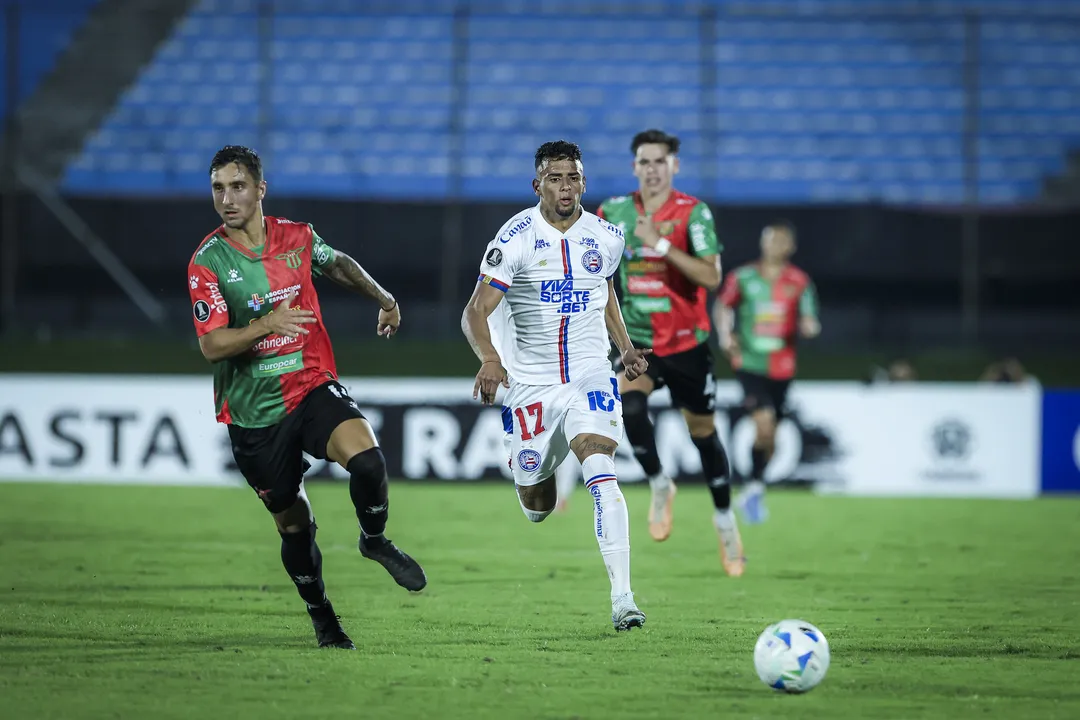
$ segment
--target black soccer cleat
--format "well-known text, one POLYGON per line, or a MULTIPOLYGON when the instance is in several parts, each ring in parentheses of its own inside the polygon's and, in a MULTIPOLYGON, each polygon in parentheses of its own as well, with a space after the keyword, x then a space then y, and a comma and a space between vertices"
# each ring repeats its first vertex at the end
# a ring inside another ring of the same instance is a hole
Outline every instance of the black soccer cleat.
POLYGON ((358 544, 360 553, 366 558, 374 560, 380 563, 400 586, 414 592, 422 590, 427 584, 426 576, 421 566, 411 557, 399 549, 388 539, 382 536, 376 537, 368 537, 361 535, 358 544))
POLYGON ((329 647, 350 650, 356 650, 355 645, 344 631, 340 623, 340 616, 336 615, 331 604, 328 602, 322 606, 308 609, 318 642, 320 647, 329 647))

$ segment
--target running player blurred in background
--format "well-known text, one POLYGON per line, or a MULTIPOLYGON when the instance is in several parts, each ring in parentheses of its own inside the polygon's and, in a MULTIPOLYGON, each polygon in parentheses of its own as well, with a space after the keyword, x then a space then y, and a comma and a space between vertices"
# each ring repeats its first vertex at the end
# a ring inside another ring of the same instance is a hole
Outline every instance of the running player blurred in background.
POLYGON ((672 532, 675 484, 661 468, 653 425, 648 413, 648 396, 655 390, 668 386, 673 406, 681 411, 701 459, 703 475, 710 488, 714 505, 713 524, 718 533, 721 561, 728 575, 740 576, 744 568, 743 548, 731 504, 728 457, 715 429, 713 356, 709 346, 710 322, 706 294, 719 287, 721 279, 720 244, 717 239, 712 213, 704 202, 673 188, 673 179, 679 168, 679 138, 654 128, 637 134, 632 141, 633 171, 639 182, 639 190, 629 195, 609 198, 597 213, 626 232, 626 258, 620 267, 618 287, 628 331, 634 343, 654 348, 647 373, 634 380, 620 373, 626 434, 653 490, 649 516, 650 536, 663 542, 672 532))
POLYGON ((728 275, 714 308, 721 350, 728 356, 744 394, 744 405, 750 413, 755 425, 751 476, 737 502, 748 523, 761 523, 769 517, 764 502, 765 470, 774 453, 777 423, 782 418, 788 390, 796 372, 796 337, 815 338, 820 332, 816 292, 808 275, 788 261, 796 248, 796 230, 790 222, 777 221, 764 228, 760 239, 761 256, 759 261, 742 266, 728 275))

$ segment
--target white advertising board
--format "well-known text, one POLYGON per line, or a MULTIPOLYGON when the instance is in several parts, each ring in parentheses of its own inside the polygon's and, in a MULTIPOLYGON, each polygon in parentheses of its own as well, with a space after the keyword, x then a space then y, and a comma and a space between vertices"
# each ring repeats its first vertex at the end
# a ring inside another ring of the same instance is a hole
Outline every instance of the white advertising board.
MULTIPOLYGON (((789 396, 790 412, 779 425, 777 453, 766 474, 770 482, 812 483, 819 491, 863 495, 997 497, 1032 497, 1038 493, 1040 388, 966 384, 923 384, 868 386, 856 383, 796 382, 789 396)), ((214 420, 210 377, 144 376, 0 375, 0 479, 130 483, 241 484, 231 460, 227 432, 214 420)), ((342 379, 379 434, 392 476, 452 480, 508 477, 499 408, 482 408, 471 399, 472 379, 342 379)), ((686 481, 694 481, 701 465, 678 412, 670 407, 665 390, 651 399, 662 462, 668 472, 686 481)), ((741 394, 735 382, 717 383, 717 430, 729 449, 737 475, 748 474, 754 426, 739 404, 741 394)), ((631 482, 643 479, 624 442, 616 462, 621 481, 631 482)), ((310 476, 344 477, 343 470, 314 461, 310 476)))

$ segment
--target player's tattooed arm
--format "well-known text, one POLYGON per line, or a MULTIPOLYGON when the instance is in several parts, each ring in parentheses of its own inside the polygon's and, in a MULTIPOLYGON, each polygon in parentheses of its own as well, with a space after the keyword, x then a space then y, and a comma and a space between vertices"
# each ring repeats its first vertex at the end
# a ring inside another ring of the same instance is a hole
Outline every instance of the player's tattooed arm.
POLYGON ((354 258, 339 250, 335 250, 333 260, 321 269, 323 274, 338 284, 346 288, 375 300, 383 310, 390 311, 396 304, 395 298, 377 282, 372 277, 354 258))
POLYGON ((337 250, 332 261, 322 267, 322 273, 341 286, 373 299, 379 304, 380 310, 377 325, 377 334, 388 339, 396 333, 401 323, 400 307, 394 297, 379 284, 372 277, 357 261, 345 253, 337 250))

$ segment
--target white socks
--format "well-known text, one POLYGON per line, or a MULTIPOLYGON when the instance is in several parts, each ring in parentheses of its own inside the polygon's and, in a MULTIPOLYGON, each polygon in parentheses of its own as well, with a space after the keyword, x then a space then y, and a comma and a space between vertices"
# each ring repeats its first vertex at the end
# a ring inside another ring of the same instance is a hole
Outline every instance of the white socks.
POLYGON ((629 519, 625 500, 617 481, 613 457, 601 454, 592 454, 581 464, 586 487, 594 500, 594 527, 602 557, 606 566, 611 584, 611 598, 613 599, 630 592, 630 562, 629 519))
POLYGON ((665 490, 669 488, 672 480, 661 471, 661 472, 656 475, 648 477, 648 480, 651 490, 665 490))
POLYGON ((736 527, 736 521, 735 516, 730 508, 725 510, 714 510, 713 522, 716 528, 721 531, 730 531, 736 527))
POLYGON ((745 490, 749 493, 760 494, 765 492, 765 483, 761 480, 748 480, 745 484, 745 490))

